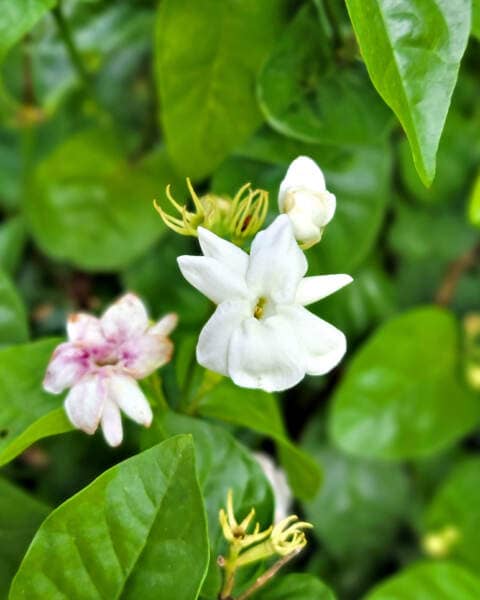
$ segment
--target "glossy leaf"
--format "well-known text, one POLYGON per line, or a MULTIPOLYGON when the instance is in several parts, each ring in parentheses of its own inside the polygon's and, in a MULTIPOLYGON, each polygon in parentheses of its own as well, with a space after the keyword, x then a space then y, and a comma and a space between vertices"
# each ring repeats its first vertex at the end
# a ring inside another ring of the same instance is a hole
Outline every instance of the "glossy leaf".
MULTIPOLYGON (((328 225, 323 235, 321 243, 308 251, 308 259, 313 273, 351 272, 363 262, 376 242, 390 198, 388 188, 392 159, 390 148, 382 145, 359 147, 353 150, 343 148, 339 150, 326 145, 309 145, 284 138, 268 129, 264 129, 239 151, 243 157, 255 158, 258 171, 256 178, 249 177, 255 186, 262 185, 261 176, 268 173, 271 209, 276 212, 278 187, 285 174, 289 162, 301 154, 306 154, 316 161, 324 171, 327 187, 338 197, 335 217, 328 225), (279 165, 273 170, 272 165, 279 165)), ((245 162, 232 158, 222 166, 221 171, 230 165, 245 176, 245 162)), ((224 189, 214 180, 216 192, 233 192, 224 189)))
POLYGON ((11 274, 16 270, 22 254, 26 241, 26 229, 23 217, 13 217, 0 225, 0 265, 7 273, 11 274))
POLYGON ((13 582, 9 598, 15 600, 24 598, 35 599, 64 596, 77 599, 124 598, 156 599, 160 597, 191 600, 197 597, 208 566, 208 542, 204 509, 196 475, 193 445, 189 436, 177 436, 125 461, 105 472, 91 484, 51 513, 39 530, 30 547, 13 582))
POLYGON ((339 144, 365 144, 385 135, 392 118, 373 88, 363 67, 359 65, 347 68, 340 68, 333 58, 326 34, 316 17, 314 5, 310 3, 301 8, 285 33, 279 39, 276 46, 261 71, 258 84, 258 93, 260 105, 269 124, 282 134, 310 143, 339 144))
POLYGON ((11 581, 31 540, 40 524, 49 512, 50 508, 29 495, 5 479, 0 478, 0 596, 6 599, 11 581))
POLYGON ((446 562, 418 564, 408 569, 380 584, 371 592, 365 596, 364 600, 412 600, 422 598, 422 600, 477 600, 480 594, 480 579, 470 572, 453 563, 446 562))
POLYGON ((13 458, 32 443, 46 436, 67 431, 71 428, 65 418, 58 410, 61 405, 61 399, 42 390, 42 381, 51 353, 60 340, 45 339, 33 343, 10 347, 0 350, 0 466, 13 458))
POLYGON ((335 600, 335 596, 332 591, 319 579, 310 574, 291 574, 284 576, 276 576, 268 585, 263 588, 254 596, 255 600, 300 600, 335 600))
POLYGON ((57 0, 15 0, 15 3, 8 0, 0 0, 0 13, 2 17, 0 20, 0 61, 2 61, 10 48, 20 40, 24 35, 30 31, 37 21, 56 5, 57 0))
POLYGON ((254 430, 273 439, 278 444, 281 461, 287 473, 289 483, 296 496, 300 498, 311 498, 317 491, 321 482, 321 473, 320 468, 309 456, 294 445, 287 437, 275 396, 260 390, 251 390, 241 389, 233 385, 229 380, 225 380, 200 398, 198 407, 200 412, 203 416, 212 417, 254 430))
POLYGON ((345 565, 363 561, 367 556, 371 563, 388 550, 401 523, 409 502, 408 481, 401 467, 373 461, 360 459, 344 454, 322 441, 320 429, 323 424, 320 415, 312 419, 303 439, 302 445, 324 468, 324 483, 313 500, 304 504, 307 520, 314 525, 313 533, 333 558, 345 565))
POLYGON ((196 463, 199 481, 206 507, 211 547, 211 556, 209 572, 202 591, 202 597, 216 600, 221 584, 220 570, 216 562, 217 557, 226 552, 226 543, 222 534, 218 518, 219 510, 225 506, 228 489, 233 489, 235 510, 238 515, 245 515, 255 506, 257 520, 265 527, 271 522, 273 511, 273 501, 271 489, 257 462, 242 444, 238 442, 225 430, 207 422, 174 413, 168 413, 162 417, 156 417, 150 429, 143 432, 142 437, 146 446, 172 435, 188 433, 192 434, 195 447, 196 463))
POLYGON ((407 134, 417 170, 425 185, 429 185, 434 178, 436 155, 440 138, 457 78, 460 62, 466 47, 470 30, 471 3, 467 0, 438 0, 415 2, 408 0, 393 1, 387 0, 347 0, 346 2, 359 45, 370 76, 378 92, 395 113, 407 134))
POLYGON ((156 31, 155 52, 155 67, 162 108, 161 116, 169 152, 179 172, 197 179, 209 174, 233 148, 244 142, 262 120, 257 105, 254 90, 256 74, 282 28, 286 3, 273 0, 246 0, 239 2, 232 0, 210 0, 200 3, 195 0, 166 0, 160 4, 156 31))
POLYGON ((175 183, 175 177, 164 154, 160 152, 150 156, 141 164, 133 166, 126 162, 119 149, 119 142, 112 133, 93 130, 77 135, 62 144, 37 167, 27 198, 26 214, 33 236, 43 251, 55 259, 66 261, 87 270, 111 270, 124 267, 152 246, 164 230, 160 220, 152 208, 152 199, 163 192, 167 183, 175 183))
POLYGON ((435 496, 425 515, 424 526, 426 532, 437 533, 448 527, 456 530, 458 537, 451 545, 448 553, 448 557, 461 562, 473 571, 478 573, 480 569, 480 556, 478 550, 480 542, 480 530, 478 526, 478 508, 480 504, 480 459, 472 458, 457 465, 450 474, 435 496))
POLYGON ((480 176, 477 176, 470 197, 468 209, 468 216, 471 223, 477 227, 480 227, 480 176))
POLYGON ((357 456, 393 459, 413 458, 428 455, 447 447, 476 426, 479 420, 480 408, 476 395, 463 384, 459 377, 457 324, 453 315, 439 308, 425 307, 400 315, 388 322, 375 333, 357 353, 336 392, 329 423, 331 435, 340 448, 357 456))
POLYGON ((25 342, 28 338, 28 327, 26 311, 23 302, 9 277, 4 272, 0 271, 0 345, 12 344, 21 342, 25 342))

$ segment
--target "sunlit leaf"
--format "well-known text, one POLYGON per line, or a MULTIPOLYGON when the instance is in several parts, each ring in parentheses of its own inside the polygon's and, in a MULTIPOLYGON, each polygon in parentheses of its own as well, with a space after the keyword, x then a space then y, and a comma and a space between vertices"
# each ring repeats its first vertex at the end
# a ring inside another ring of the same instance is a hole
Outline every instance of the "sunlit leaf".
POLYGON ((209 174, 234 147, 245 141, 262 120, 255 98, 255 76, 282 28, 285 12, 285 2, 274 0, 242 0, 208 0, 200 3, 195 0, 166 0, 160 3, 156 30, 155 59, 157 82, 161 100, 161 119, 165 132, 168 150, 178 170, 184 175, 199 178, 209 174))
POLYGON ((205 514, 196 474, 193 445, 189 436, 177 436, 125 461, 105 472, 91 484, 52 512, 39 529, 14 579, 9 598, 13 600, 25 598, 38 599, 60 597, 93 599, 110 598, 134 598, 157 599, 162 597, 189 600, 196 599, 208 565, 208 544, 205 514))
POLYGON ((439 308, 425 307, 403 314, 386 323, 370 338, 354 357, 344 378, 336 390, 329 424, 331 435, 340 448, 357 456, 396 459, 425 456, 445 448, 474 428, 480 418, 480 406, 477 396, 460 380, 458 358, 459 344, 457 324, 453 314, 439 308))
POLYGON ((457 78, 460 62, 466 47, 470 31, 470 20, 471 4, 468 0, 438 0, 415 2, 404 0, 393 2, 386 0, 347 0, 346 2, 361 51, 371 78, 380 95, 396 114, 407 134, 417 170, 424 183, 428 186, 434 178, 437 149, 457 78))

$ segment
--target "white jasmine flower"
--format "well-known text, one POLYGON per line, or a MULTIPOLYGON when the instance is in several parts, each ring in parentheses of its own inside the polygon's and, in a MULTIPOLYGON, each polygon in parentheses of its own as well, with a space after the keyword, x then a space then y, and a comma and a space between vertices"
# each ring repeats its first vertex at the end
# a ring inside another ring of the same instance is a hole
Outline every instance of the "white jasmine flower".
POLYGON ((287 214, 291 220, 296 238, 304 248, 308 248, 320 241, 324 229, 334 216, 336 205, 336 197, 326 189, 325 179, 321 170, 311 158, 300 156, 291 163, 283 180, 280 185, 278 200, 279 210, 287 214))
POLYGON ((120 409, 134 421, 147 427, 152 423, 152 410, 136 380, 144 378, 169 361, 173 350, 172 342, 167 337, 177 324, 176 314, 169 314, 155 324, 151 325, 144 305, 136 295, 128 293, 107 309, 100 319, 84 313, 72 314, 67 323, 68 341, 59 345, 55 350, 50 361, 43 384, 46 391, 56 394, 71 388, 64 402, 67 415, 74 426, 92 435, 100 423, 107 443, 112 446, 120 445, 123 437, 120 409))
POLYGON ((238 386, 275 391, 285 390, 297 384, 306 374, 319 375, 327 373, 340 361, 346 350, 345 335, 333 326, 309 312, 304 306, 324 298, 352 281, 349 275, 332 275, 305 277, 307 262, 295 239, 289 218, 282 214, 265 230, 257 234, 252 243, 250 256, 239 248, 203 228, 198 229, 199 242, 204 256, 180 256, 178 262, 182 273, 188 282, 219 306, 201 332, 197 348, 197 360, 204 367, 230 377, 238 386))
POLYGON ((268 454, 261 452, 255 452, 253 454, 270 484, 273 492, 275 509, 274 518, 274 523, 278 523, 285 519, 290 513, 292 507, 293 495, 287 481, 286 475, 283 469, 279 468, 268 454))

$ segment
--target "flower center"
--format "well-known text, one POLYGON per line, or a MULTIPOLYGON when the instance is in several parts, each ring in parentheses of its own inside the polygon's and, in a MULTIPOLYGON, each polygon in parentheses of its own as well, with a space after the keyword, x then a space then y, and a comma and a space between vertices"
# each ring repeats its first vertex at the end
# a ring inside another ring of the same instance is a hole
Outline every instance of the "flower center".
POLYGON ((256 305, 253 312, 253 316, 257 319, 262 319, 264 315, 265 310, 265 306, 267 303, 267 299, 264 297, 260 297, 257 301, 256 305))
POLYGON ((95 364, 100 367, 103 366, 115 365, 118 363, 118 359, 119 358, 110 356, 111 357, 100 358, 95 360, 95 364))

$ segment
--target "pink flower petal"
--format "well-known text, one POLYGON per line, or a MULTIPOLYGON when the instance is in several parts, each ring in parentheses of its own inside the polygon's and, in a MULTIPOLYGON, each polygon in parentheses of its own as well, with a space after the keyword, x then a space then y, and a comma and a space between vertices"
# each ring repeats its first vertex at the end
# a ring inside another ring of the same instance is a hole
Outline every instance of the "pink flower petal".
POLYGON ((133 337, 137 337, 145 332, 149 324, 148 315, 144 305, 138 297, 132 293, 128 293, 122 297, 107 310, 100 319, 101 327, 104 335, 110 341, 120 343, 133 337))
POLYGON ((105 439, 108 444, 113 447, 119 446, 123 439, 123 433, 120 410, 116 403, 107 398, 104 404, 101 421, 102 431, 105 439))
POLYGON ((150 427, 153 417, 152 410, 145 396, 137 383, 133 378, 123 375, 115 375, 110 378, 108 383, 109 389, 109 398, 116 403, 127 416, 134 421, 147 427, 150 427))
POLYGON ((106 343, 100 326, 100 320, 91 315, 83 313, 75 313, 70 315, 69 315, 67 323, 67 333, 68 337, 71 342, 78 342, 87 345, 92 345, 106 343))
POLYGON ((84 377, 81 381, 72 387, 65 400, 65 408, 69 419, 76 428, 80 429, 89 434, 93 434, 97 429, 102 413, 102 409, 105 397, 105 393, 103 383, 98 376, 93 375, 84 377))
POLYGON ((149 375, 164 364, 168 363, 171 358, 173 350, 173 344, 169 339, 163 336, 147 334, 135 339, 133 339, 122 346, 119 352, 122 367, 135 379, 141 379, 149 375))
POLYGON ((176 327, 178 322, 178 318, 177 314, 173 313, 169 313, 148 329, 148 333, 155 335, 168 336, 176 327))
POLYGON ((86 351, 72 343, 66 342, 58 346, 55 350, 49 363, 45 377, 43 382, 43 386, 46 391, 56 394, 60 393, 65 389, 73 386, 88 372, 88 355, 86 351))

